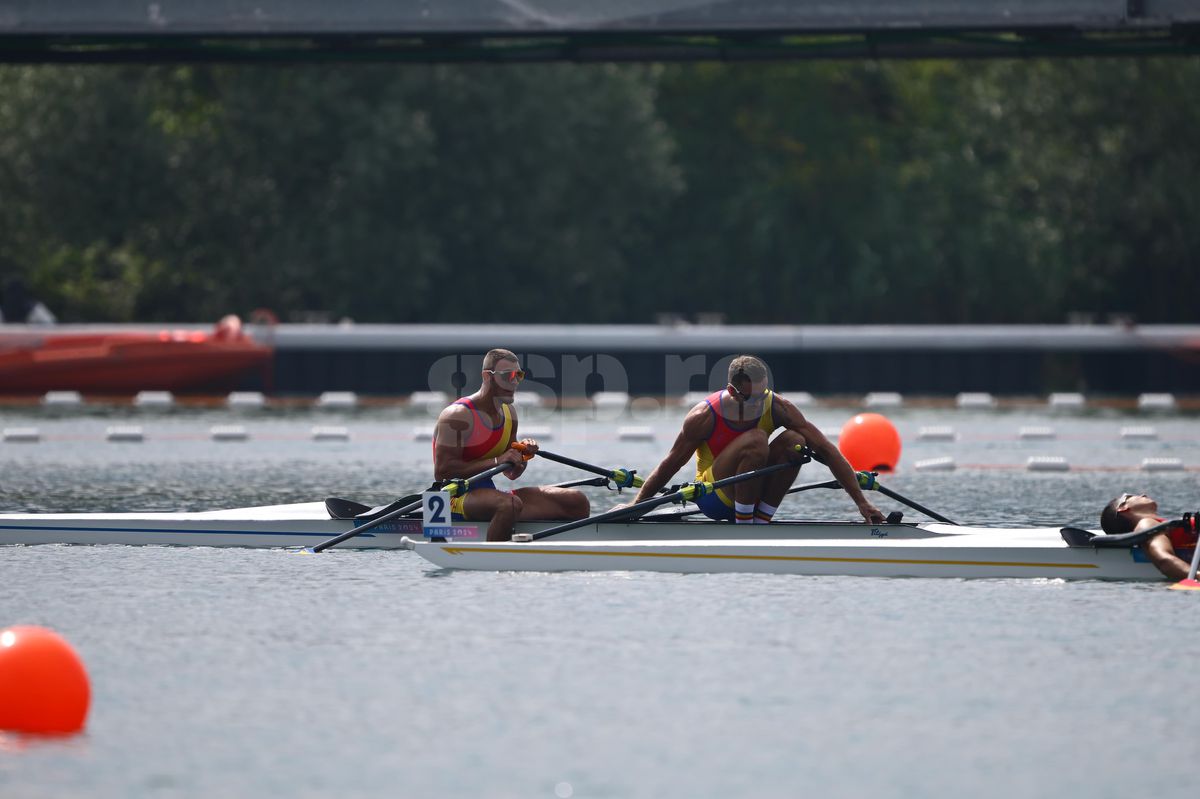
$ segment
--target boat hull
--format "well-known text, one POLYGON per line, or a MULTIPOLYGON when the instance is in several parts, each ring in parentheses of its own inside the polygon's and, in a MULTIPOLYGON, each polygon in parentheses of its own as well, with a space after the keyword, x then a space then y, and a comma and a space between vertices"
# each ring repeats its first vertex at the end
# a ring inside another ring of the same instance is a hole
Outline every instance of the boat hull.
MULTIPOLYGON (((866 523, 785 521, 749 527, 665 514, 657 520, 591 525, 538 541, 487 543, 485 524, 463 523, 441 531, 445 542, 424 540, 420 518, 399 519, 378 526, 340 544, 337 549, 410 549, 440 568, 497 571, 650 571, 688 573, 723 573, 734 572, 887 577, 1020 578, 1163 580, 1137 549, 1102 549, 1067 546, 1056 528, 977 528, 932 523, 871 525, 866 523)), ((187 513, 0 514, 0 544, 96 544, 272 548, 309 547, 355 528, 356 521, 329 519, 323 503, 297 504, 187 513)), ((532 533, 552 527, 556 522, 520 522, 517 532, 532 533)))
POLYGON ((821 576, 1088 579, 1162 581, 1162 574, 1129 549, 1073 548, 1047 537, 1040 541, 1015 542, 989 533, 926 539, 840 540, 718 540, 683 542, 641 541, 544 542, 495 544, 438 543, 410 540, 407 546, 440 568, 493 571, 646 571, 684 573, 759 573, 821 576))
MULTIPOLYGON (((275 547, 308 547, 362 525, 351 520, 330 520, 323 503, 302 503, 228 510, 184 513, 0 514, 0 544, 82 544, 169 545, 266 548, 275 547)), ((690 519, 589 525, 553 538, 557 541, 581 540, 687 540, 729 537, 730 524, 690 519)), ((866 540, 890 537, 925 537, 931 533, 914 524, 873 525, 851 522, 782 522, 766 526, 758 535, 777 540, 799 536, 866 540)), ((407 518, 387 522, 340 544, 337 548, 402 549, 404 538, 424 535, 420 518, 407 518)), ((452 541, 477 542, 486 541, 486 524, 465 522, 442 532, 452 541)), ((519 522, 517 532, 533 533, 551 527, 557 522, 519 522)))

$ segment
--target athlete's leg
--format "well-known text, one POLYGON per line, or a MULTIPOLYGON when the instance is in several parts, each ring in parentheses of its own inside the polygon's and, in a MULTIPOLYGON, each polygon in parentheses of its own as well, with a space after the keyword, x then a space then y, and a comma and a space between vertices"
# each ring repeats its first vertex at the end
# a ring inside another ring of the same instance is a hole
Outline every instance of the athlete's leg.
MULTIPOLYGON (((760 501, 777 508, 799 473, 802 464, 797 463, 793 469, 783 469, 765 477, 760 501)), ((806 443, 802 436, 790 430, 784 430, 770 443, 768 460, 769 464, 783 463, 798 458, 795 447, 806 443)))
POLYGON ((515 522, 522 512, 522 500, 510 492, 487 488, 473 489, 465 495, 463 503, 464 516, 473 521, 490 520, 487 537, 487 541, 504 541, 511 540, 515 522))
MULTIPOLYGON (((714 460, 711 470, 714 480, 719 480, 760 468, 767 465, 769 453, 768 436, 764 431, 756 428, 743 433, 733 440, 714 460)), ((724 492, 727 496, 731 493, 736 504, 752 506, 757 503, 762 491, 762 478, 738 482, 724 492)))
POLYGON ((553 486, 539 486, 515 489, 522 506, 518 518, 540 520, 574 520, 587 518, 591 509, 588 498, 581 491, 553 486))

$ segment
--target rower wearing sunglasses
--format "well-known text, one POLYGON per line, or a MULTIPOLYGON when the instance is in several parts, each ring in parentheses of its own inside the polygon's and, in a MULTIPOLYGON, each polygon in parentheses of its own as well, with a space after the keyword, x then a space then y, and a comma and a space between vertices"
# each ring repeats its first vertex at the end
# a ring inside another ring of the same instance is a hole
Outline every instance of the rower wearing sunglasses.
MULTIPOLYGON (((1142 554, 1168 578, 1176 582, 1188 578, 1190 569, 1189 562, 1195 554, 1194 549, 1200 539, 1194 521, 1189 525, 1180 525, 1155 534, 1139 545, 1142 554)), ((1146 494, 1125 493, 1115 498, 1106 505, 1101 514, 1101 527, 1107 535, 1118 535, 1136 532, 1144 532, 1163 525, 1166 519, 1160 516, 1157 502, 1146 494)))
POLYGON ((797 457, 797 446, 806 446, 812 457, 827 466, 869 523, 883 523, 883 514, 863 495, 855 472, 834 444, 789 401, 769 390, 767 365, 756 356, 744 355, 734 358, 729 367, 727 387, 713 393, 690 410, 671 449, 645 480, 635 502, 653 498, 693 456, 697 457, 697 481, 710 482, 790 460, 795 462, 795 469, 784 469, 754 480, 747 480, 698 498, 697 505, 709 518, 742 524, 769 523, 804 462, 797 457), (784 430, 771 441, 770 436, 780 428, 784 430))
MULTIPOLYGON (((451 404, 440 413, 435 429, 433 445, 434 475, 436 480, 471 477, 504 462, 513 465, 503 473, 509 480, 516 480, 525 470, 524 456, 511 446, 517 441, 518 420, 513 401, 514 394, 525 375, 515 354, 505 349, 492 349, 483 359, 482 384, 478 391, 451 404)), ((510 540, 516 519, 569 520, 587 518, 590 508, 588 498, 578 490, 547 486, 524 487, 513 490, 500 490, 491 479, 474 484, 466 493, 450 500, 454 520, 489 521, 488 541, 510 540)), ((524 439, 522 443, 527 454, 537 454, 537 443, 532 439, 524 439)))

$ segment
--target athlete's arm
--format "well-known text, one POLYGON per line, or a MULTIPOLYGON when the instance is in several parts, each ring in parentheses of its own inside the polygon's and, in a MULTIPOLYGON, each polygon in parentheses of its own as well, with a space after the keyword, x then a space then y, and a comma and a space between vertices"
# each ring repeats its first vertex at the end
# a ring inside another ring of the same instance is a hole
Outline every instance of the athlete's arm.
POLYGON ((702 402, 690 410, 673 445, 662 460, 646 478, 634 502, 640 502, 654 497, 695 454, 698 447, 711 434, 713 424, 712 413, 707 403, 702 402))
POLYGON ((468 478, 486 470, 496 464, 497 459, 490 457, 464 461, 463 452, 465 445, 471 434, 474 419, 471 410, 462 404, 453 404, 444 409, 439 416, 435 427, 434 466, 434 479, 441 480, 456 478, 468 478))
MULTIPOLYGON (((1186 579, 1190 570, 1190 565, 1177 556, 1169 538, 1166 534, 1158 534, 1140 545, 1147 557, 1169 580, 1176 581, 1186 579)), ((1159 525, 1158 520, 1145 518, 1136 525, 1135 532, 1159 525)))
MULTIPOLYGON (((527 463, 523 454, 517 450, 510 447, 497 458, 497 464, 507 462, 514 465, 503 473, 509 480, 516 480, 524 473, 527 463)), ((517 441, 518 421, 515 406, 508 405, 512 420, 511 433, 512 441, 517 441)), ((525 445, 525 454, 531 455, 536 454, 538 447, 537 442, 532 439, 525 439, 520 442, 525 445)))
POLYGON ((884 523, 884 516, 864 495, 858 483, 857 474, 836 446, 789 401, 776 395, 772 404, 776 409, 776 422, 803 437, 814 459, 826 466, 853 501, 864 519, 873 524, 884 523))

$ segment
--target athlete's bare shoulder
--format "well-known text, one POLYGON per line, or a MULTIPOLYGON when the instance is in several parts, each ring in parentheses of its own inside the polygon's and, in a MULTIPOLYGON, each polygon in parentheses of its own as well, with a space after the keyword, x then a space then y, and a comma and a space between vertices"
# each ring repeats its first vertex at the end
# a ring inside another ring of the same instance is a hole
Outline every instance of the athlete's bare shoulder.
POLYGON ((714 412, 706 399, 694 405, 685 417, 681 431, 685 435, 693 439, 702 440, 708 437, 711 433, 714 421, 714 412))
POLYGON ((781 422, 787 420, 792 421, 797 424, 801 424, 806 421, 803 415, 795 404, 782 395, 773 392, 772 397, 772 410, 775 415, 781 422))

